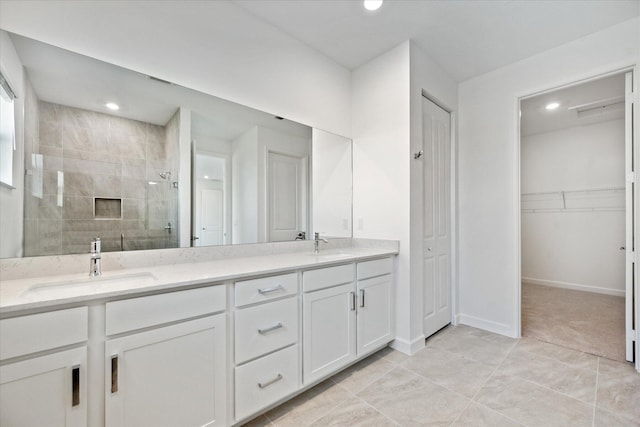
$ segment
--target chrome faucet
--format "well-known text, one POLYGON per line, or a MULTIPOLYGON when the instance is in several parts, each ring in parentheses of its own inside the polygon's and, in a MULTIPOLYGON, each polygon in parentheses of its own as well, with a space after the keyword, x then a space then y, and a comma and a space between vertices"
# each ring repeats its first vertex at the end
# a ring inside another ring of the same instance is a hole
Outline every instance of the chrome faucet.
POLYGON ((314 253, 319 253, 319 242, 322 241, 325 243, 329 243, 328 240, 320 237, 320 233, 319 232, 315 232, 314 237, 314 253))
POLYGON ((90 276, 92 277, 101 276, 101 243, 100 238, 96 237, 95 239, 91 241, 90 252, 90 276))

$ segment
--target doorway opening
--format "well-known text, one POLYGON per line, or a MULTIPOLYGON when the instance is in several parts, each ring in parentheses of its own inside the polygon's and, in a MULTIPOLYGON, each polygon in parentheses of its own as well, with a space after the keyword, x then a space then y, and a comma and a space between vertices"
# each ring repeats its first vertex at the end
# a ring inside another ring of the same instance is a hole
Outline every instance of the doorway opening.
POLYGON ((629 104, 632 72, 622 72, 520 99, 520 171, 521 335, 623 362, 634 360, 633 342, 629 339, 633 330, 633 264, 629 255, 633 250, 633 182, 628 178, 633 169, 633 158, 629 104))
POLYGON ((230 206, 229 175, 229 156, 221 154, 200 151, 196 151, 195 155, 194 188, 194 227, 193 231, 194 241, 194 246, 202 246, 225 245, 231 243, 229 212, 230 206))

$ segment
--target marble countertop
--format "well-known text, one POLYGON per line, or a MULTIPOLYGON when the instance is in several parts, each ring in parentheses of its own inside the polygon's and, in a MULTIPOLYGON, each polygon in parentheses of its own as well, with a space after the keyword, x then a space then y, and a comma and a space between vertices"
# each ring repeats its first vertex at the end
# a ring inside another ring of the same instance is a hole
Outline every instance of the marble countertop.
POLYGON ((67 274, 0 281, 0 314, 12 313, 23 310, 37 309, 101 299, 135 295, 148 292, 161 291, 209 283, 219 283, 245 277, 271 274, 300 269, 316 268, 332 264, 352 262, 397 254, 397 250, 388 249, 355 247, 323 251, 316 255, 311 252, 298 252, 255 256, 223 258, 207 261, 104 271, 102 275, 96 278, 88 278, 88 273, 67 274))

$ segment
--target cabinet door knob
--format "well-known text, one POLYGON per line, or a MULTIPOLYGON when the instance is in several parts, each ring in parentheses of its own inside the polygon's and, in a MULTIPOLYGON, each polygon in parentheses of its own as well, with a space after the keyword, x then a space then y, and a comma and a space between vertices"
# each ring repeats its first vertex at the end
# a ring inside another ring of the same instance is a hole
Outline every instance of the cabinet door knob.
POLYGON ((72 367, 72 407, 78 406, 80 403, 80 367, 81 366, 77 365, 72 367))

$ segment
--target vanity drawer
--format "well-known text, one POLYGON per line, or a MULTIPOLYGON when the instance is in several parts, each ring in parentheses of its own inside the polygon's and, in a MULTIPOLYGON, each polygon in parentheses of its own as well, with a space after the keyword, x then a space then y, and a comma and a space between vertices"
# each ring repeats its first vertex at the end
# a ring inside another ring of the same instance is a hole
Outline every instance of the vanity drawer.
POLYGON ((303 272, 303 286, 304 292, 308 292, 322 289, 347 283, 354 281, 354 264, 338 266, 306 271, 303 272))
POLYGON ((376 260, 361 262, 357 263, 357 276, 358 280, 360 280, 392 273, 393 271, 393 258, 385 258, 376 260))
POLYGON ((88 340, 88 307, 79 307, 77 308, 67 309, 0 320, 0 337, 2 337, 2 344, 0 348, 0 360, 7 359, 28 354, 83 342, 88 340))
POLYGON ((246 364, 240 367, 235 368, 235 406, 236 420, 239 420, 256 412, 263 408, 296 391, 299 385, 299 369, 298 346, 295 345, 246 364))
POLYGON ((213 313, 224 311, 226 307, 226 286, 220 285, 182 291, 172 292, 106 303, 106 335, 111 335, 182 320, 213 313))
POLYGON ((298 298, 288 298, 283 300, 275 301, 257 306, 235 311, 235 359, 237 365, 248 360, 297 342, 298 336, 298 298))
POLYGON ((240 307, 289 295, 297 294, 298 290, 298 286, 297 273, 287 274, 267 277, 244 281, 236 282, 234 287, 235 297, 235 306, 240 307))

